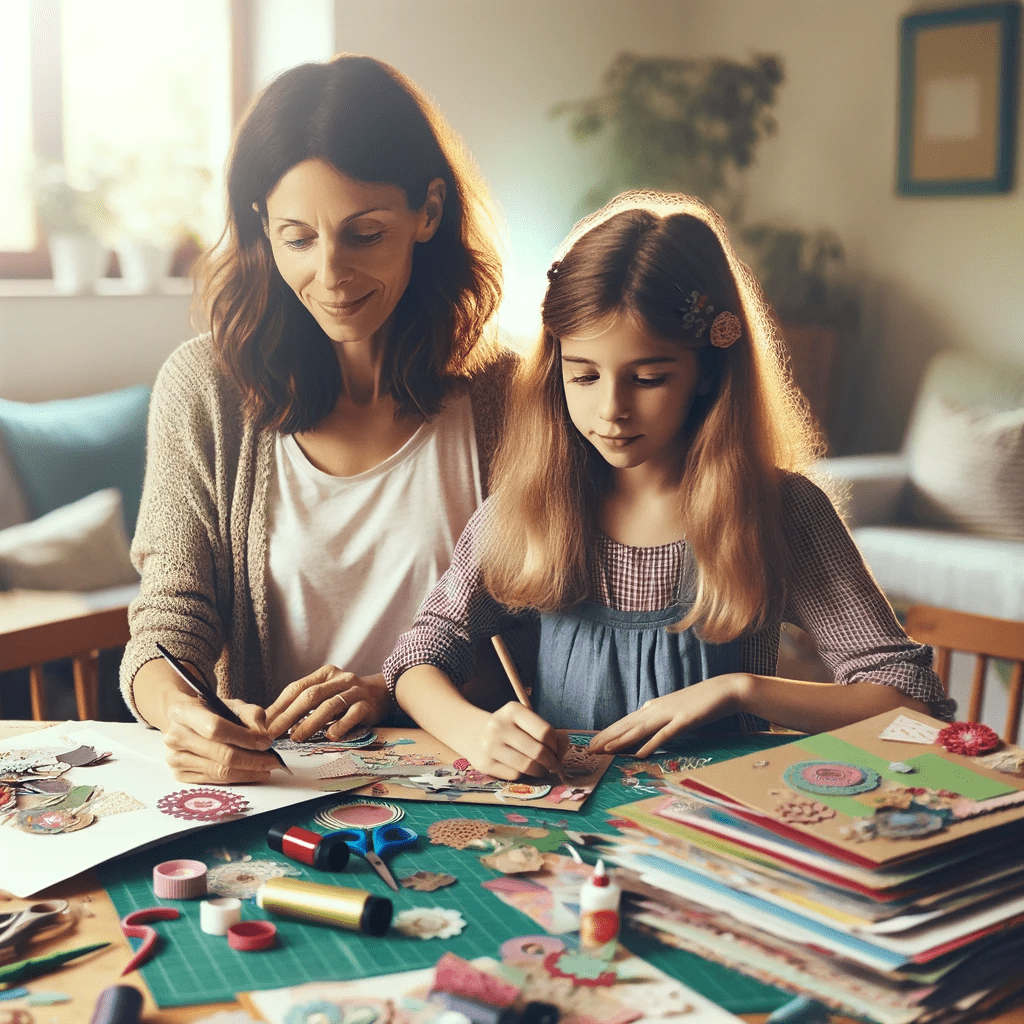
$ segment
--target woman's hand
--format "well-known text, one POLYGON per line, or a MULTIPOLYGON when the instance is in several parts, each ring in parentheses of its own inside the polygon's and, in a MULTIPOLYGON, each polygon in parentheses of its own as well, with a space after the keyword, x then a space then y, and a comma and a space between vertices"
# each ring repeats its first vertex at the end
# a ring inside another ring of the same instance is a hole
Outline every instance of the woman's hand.
POLYGON ((541 717, 518 702, 510 702, 491 714, 486 714, 482 729, 475 731, 475 739, 466 745, 466 756, 477 770, 501 779, 514 780, 524 776, 543 776, 551 773, 560 774, 562 760, 569 746, 567 735, 551 726, 541 717))
POLYGON ((664 696, 647 701, 641 708, 614 723, 591 739, 589 748, 596 753, 620 753, 633 750, 642 743, 634 756, 642 758, 650 756, 660 745, 680 733, 717 720, 739 710, 749 677, 739 672, 711 678, 664 696))
POLYGON ((286 687, 266 712, 268 732, 273 739, 288 732, 291 740, 304 741, 325 727, 328 739, 338 740, 358 727, 366 728, 381 721, 393 705, 382 675, 361 677, 328 664, 286 687))
POLYGON ((177 781, 189 783, 237 784, 267 782, 273 769, 279 767, 279 762, 266 752, 271 745, 271 737, 267 734, 265 712, 258 706, 231 699, 224 701, 248 728, 244 728, 223 719, 209 710, 201 700, 188 694, 180 694, 167 703, 164 736, 167 761, 177 781))

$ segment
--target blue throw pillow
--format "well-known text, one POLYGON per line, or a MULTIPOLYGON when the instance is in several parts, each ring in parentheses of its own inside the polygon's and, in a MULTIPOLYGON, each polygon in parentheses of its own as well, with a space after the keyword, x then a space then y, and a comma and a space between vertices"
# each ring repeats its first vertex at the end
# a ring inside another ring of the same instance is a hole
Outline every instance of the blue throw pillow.
POLYGON ((142 385, 108 393, 78 398, 29 403, 0 399, 0 439, 22 487, 30 516, 37 517, 109 486, 121 490, 127 534, 133 535, 141 497, 145 464, 146 430, 150 389, 142 385))

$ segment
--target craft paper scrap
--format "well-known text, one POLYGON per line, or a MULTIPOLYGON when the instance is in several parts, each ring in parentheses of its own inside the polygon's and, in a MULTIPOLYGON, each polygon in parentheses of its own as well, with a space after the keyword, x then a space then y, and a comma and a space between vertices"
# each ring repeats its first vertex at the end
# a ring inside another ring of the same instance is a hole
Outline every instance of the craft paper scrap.
POLYGON ((935 743, 940 730, 927 724, 902 715, 899 715, 878 734, 878 738, 906 742, 930 745, 935 743))
POLYGON ((570 977, 554 977, 544 966, 545 957, 576 953, 551 936, 525 936, 502 944, 502 961, 484 956, 468 963, 448 954, 438 965, 446 976, 438 992, 436 967, 345 982, 316 982, 289 988, 238 993, 239 1002, 269 1024, 293 1024, 297 1022, 366 1020, 368 1012, 377 1012, 377 1020, 386 1019, 392 1024, 427 1024, 448 1008, 443 989, 458 986, 458 979, 474 970, 493 978, 493 991, 519 990, 511 1007, 520 1010, 530 1001, 550 1002, 560 1009, 560 1024, 627 1024, 638 1021, 684 1021, 688 1024, 737 1024, 738 1018, 624 949, 614 963, 616 979, 611 986, 598 988, 574 983, 570 977), (447 976, 457 976, 454 984, 447 976))

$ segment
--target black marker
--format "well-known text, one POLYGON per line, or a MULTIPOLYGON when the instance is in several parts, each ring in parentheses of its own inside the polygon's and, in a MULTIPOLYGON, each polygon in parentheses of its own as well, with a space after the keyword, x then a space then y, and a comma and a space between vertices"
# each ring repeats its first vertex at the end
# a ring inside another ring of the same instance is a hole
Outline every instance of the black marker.
MULTIPOLYGON (((159 643, 155 643, 157 650, 179 676, 200 697, 210 710, 225 720, 247 729, 245 724, 200 677, 194 674, 159 643)), ((271 747, 266 752, 270 753, 289 774, 294 774, 284 761, 279 752, 271 747)))

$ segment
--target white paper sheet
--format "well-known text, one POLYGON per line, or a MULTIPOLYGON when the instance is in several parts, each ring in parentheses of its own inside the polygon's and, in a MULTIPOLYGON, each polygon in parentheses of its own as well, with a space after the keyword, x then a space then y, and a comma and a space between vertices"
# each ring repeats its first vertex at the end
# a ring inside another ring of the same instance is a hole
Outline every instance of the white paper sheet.
MULTIPOLYGON (((64 777, 76 785, 100 785, 106 792, 125 791, 145 805, 144 809, 97 819, 93 824, 74 832, 51 835, 32 835, 12 826, 0 827, 0 888, 22 899, 112 858, 144 846, 157 844, 209 824, 187 821, 161 812, 156 805, 161 796, 184 789, 202 788, 177 781, 166 763, 162 733, 137 723, 69 722, 0 742, 0 750, 52 748, 59 753, 83 744, 94 747, 98 753, 111 750, 113 757, 93 767, 71 768, 64 777)), ((305 757, 284 751, 282 755, 295 775, 275 770, 270 784, 223 787, 248 799, 251 815, 295 804, 319 796, 314 767, 332 755, 305 757)))

